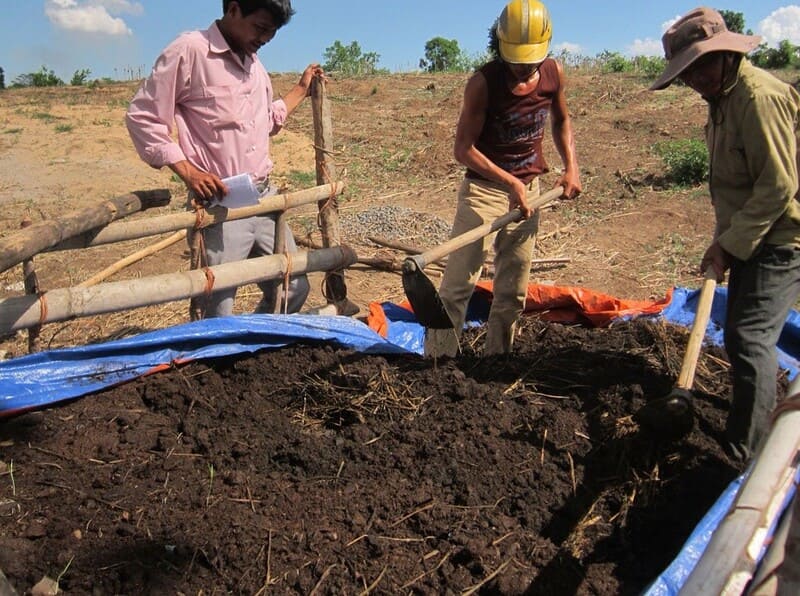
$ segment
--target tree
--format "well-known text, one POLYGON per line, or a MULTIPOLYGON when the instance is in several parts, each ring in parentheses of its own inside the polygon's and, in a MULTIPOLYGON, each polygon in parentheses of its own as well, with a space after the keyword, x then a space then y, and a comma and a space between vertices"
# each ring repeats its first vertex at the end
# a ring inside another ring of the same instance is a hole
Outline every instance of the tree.
POLYGON ((737 33, 743 33, 745 24, 744 16, 742 12, 738 12, 727 10, 719 10, 720 15, 722 16, 728 30, 737 33))
POLYGON ((70 82, 70 85, 75 86, 82 86, 86 84, 90 75, 90 69, 82 69, 74 72, 74 73, 70 82))
POLYGON ((25 87, 29 86, 36 87, 42 87, 59 86, 64 85, 64 81, 56 76, 53 70, 48 70, 46 66, 42 66, 40 71, 31 73, 22 74, 15 78, 12 84, 17 87, 25 87))
POLYGON ((798 59, 798 51, 800 51, 800 47, 793 45, 789 40, 782 40, 779 44, 777 48, 770 48, 764 43, 760 44, 756 50, 751 55, 751 61, 757 66, 769 69, 779 69, 789 67, 797 63, 798 59))
POLYGON ((6 89, 5 88, 5 84, 4 71, 2 67, 0 67, 0 90, 6 89))
POLYGON ((356 41, 351 42, 349 46, 345 46, 337 39, 333 45, 326 48, 324 55, 325 61, 323 65, 324 70, 330 72, 337 71, 347 75, 367 75, 374 74, 378 71, 376 65, 380 58, 379 54, 372 52, 362 53, 360 46, 356 41))
POLYGON ((426 42, 425 49, 425 58, 420 60, 419 66, 429 72, 436 72, 464 70, 465 60, 461 49, 457 40, 453 39, 449 40, 441 37, 435 37, 426 42))

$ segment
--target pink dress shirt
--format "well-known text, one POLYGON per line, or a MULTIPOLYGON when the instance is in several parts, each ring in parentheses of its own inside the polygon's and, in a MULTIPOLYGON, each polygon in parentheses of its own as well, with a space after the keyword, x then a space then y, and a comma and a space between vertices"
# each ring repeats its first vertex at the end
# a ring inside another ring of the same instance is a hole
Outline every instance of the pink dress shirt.
POLYGON ((158 58, 152 72, 131 101, 126 117, 126 123, 135 148, 143 161, 157 169, 186 159, 201 169, 215 174, 223 178, 248 172, 257 180, 266 178, 274 165, 270 157, 270 136, 280 130, 287 118, 287 107, 282 99, 275 100, 269 75, 255 55, 246 56, 244 64, 227 43, 215 22, 208 30, 184 33, 171 43, 158 58), (177 143, 173 137, 173 123, 177 124, 177 143))

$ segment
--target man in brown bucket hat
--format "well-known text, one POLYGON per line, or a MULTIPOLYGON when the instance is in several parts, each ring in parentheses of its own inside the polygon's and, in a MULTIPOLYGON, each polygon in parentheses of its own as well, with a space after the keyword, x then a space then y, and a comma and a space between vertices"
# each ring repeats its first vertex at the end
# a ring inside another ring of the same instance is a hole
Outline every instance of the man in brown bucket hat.
POLYGON ((709 188, 716 219, 713 240, 703 256, 700 267, 703 272, 711 266, 720 282, 729 271, 724 343, 731 363, 733 394, 725 431, 725 447, 731 455, 746 461, 769 430, 770 416, 776 401, 778 368, 776 346, 787 315, 800 294, 800 204, 796 199, 798 188, 797 148, 800 96, 792 87, 752 64, 745 55, 759 45, 760 37, 729 32, 719 11, 701 7, 688 12, 668 29, 662 39, 668 65, 650 89, 665 89, 677 78, 702 96, 709 105, 706 138, 710 158, 709 188))

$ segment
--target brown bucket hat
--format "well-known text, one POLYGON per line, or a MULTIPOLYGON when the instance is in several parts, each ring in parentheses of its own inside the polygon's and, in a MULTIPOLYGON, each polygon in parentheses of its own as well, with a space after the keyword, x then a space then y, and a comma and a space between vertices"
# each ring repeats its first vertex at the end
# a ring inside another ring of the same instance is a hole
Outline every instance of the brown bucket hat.
POLYGON ((724 19, 718 11, 705 7, 699 7, 689 12, 673 24, 664 34, 662 39, 667 65, 660 77, 651 85, 650 90, 659 90, 668 87, 677 77, 703 55, 715 51, 730 51, 746 54, 756 48, 761 41, 761 37, 736 33, 727 29, 724 19))

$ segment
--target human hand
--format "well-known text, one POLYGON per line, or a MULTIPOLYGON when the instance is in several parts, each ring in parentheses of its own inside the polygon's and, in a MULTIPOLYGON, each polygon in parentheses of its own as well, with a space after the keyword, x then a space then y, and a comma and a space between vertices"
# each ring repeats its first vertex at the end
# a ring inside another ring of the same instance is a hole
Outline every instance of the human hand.
POLYGON ((520 210, 524 219, 528 219, 532 215, 532 211, 527 203, 527 186, 520 180, 515 178, 510 188, 508 197, 509 201, 509 209, 510 211, 516 208, 520 210))
POLYGON ((559 178, 554 187, 560 186, 564 189, 561 198, 567 200, 576 198, 582 191, 582 185, 578 173, 565 171, 559 178))
POLYGON ((327 80, 323 68, 318 64, 315 63, 308 65, 302 74, 298 84, 305 90, 307 97, 310 93, 312 80, 316 77, 321 77, 323 81, 327 80))
POLYGON ((170 167, 182 180, 190 192, 192 192, 197 199, 203 202, 210 201, 216 197, 220 198, 228 194, 228 189, 217 175, 207 172, 196 167, 187 160, 171 164, 170 167))
POLYGON ((717 241, 714 241, 706 250, 701 261, 700 269, 701 273, 705 273, 708 268, 712 267, 716 275, 716 281, 719 283, 724 281, 725 273, 730 265, 730 259, 729 255, 721 246, 717 241))

